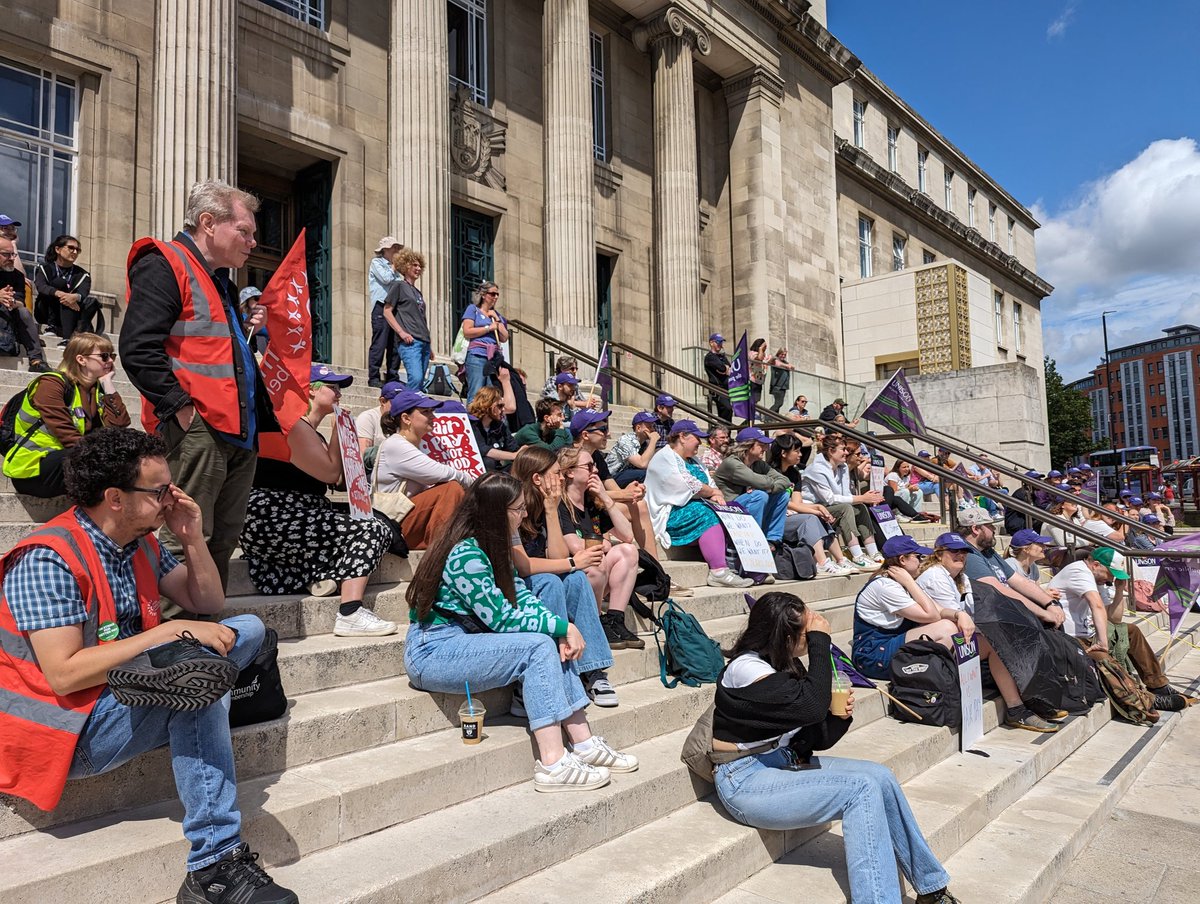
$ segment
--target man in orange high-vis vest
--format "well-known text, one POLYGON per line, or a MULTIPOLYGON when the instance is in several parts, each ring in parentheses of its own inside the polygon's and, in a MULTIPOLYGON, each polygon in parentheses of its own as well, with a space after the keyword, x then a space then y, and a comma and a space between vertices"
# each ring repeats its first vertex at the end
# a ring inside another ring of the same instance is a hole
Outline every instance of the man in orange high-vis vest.
MULTIPOLYGON (((255 468, 259 433, 280 429, 247 337, 265 321, 265 309, 257 305, 247 323, 242 321, 233 273, 244 265, 255 244, 257 198, 217 179, 194 184, 185 205, 184 229, 170 243, 146 237, 135 242, 128 257, 128 307, 120 332, 119 351, 125 371, 143 397, 142 423, 147 431, 157 429, 167 442, 168 460, 178 485, 197 502, 203 514, 204 535, 223 582, 227 587, 228 563, 241 532, 255 468)), ((180 548, 177 541, 167 530, 162 539, 173 552, 180 548)))
MULTIPOLYGON (((183 831, 190 844, 186 876, 177 900, 194 904, 221 901, 273 904, 298 901, 295 895, 270 881, 242 839, 229 719, 229 687, 260 650, 266 628, 255 615, 239 615, 220 623, 194 620, 160 621, 159 600, 166 593, 189 613, 216 614, 225 604, 219 576, 203 538, 201 513, 195 502, 172 483, 162 438, 125 428, 103 428, 86 435, 69 453, 65 468, 67 491, 75 506, 23 539, 0 562, 0 792, 22 797, 47 810, 58 805, 68 780, 107 772, 152 749, 168 746, 177 792, 184 808, 183 831), (182 541, 185 566, 154 540, 153 532, 165 525, 182 541)), ((120 879, 103 876, 104 889, 78 890, 83 899, 141 900, 145 890, 119 887, 120 879)))

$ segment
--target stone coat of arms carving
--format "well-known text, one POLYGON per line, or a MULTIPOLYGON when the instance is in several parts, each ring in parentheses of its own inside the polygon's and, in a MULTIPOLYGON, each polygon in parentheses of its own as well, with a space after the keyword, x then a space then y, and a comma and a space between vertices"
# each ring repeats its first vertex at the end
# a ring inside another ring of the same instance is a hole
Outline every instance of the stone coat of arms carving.
POLYGON ((452 172, 500 190, 505 190, 506 182, 500 164, 506 143, 506 128, 487 111, 476 104, 465 87, 459 86, 451 98, 450 121, 450 147, 452 172))

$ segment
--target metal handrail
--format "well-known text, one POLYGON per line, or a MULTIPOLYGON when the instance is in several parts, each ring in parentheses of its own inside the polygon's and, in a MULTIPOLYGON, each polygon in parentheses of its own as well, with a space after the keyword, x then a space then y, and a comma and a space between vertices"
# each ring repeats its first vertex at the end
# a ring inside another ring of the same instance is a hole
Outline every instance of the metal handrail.
MULTIPOLYGON (((975 444, 970 444, 958 437, 945 431, 925 425, 927 432, 939 436, 968 447, 975 444)), ((989 457, 994 457, 1007 462, 1015 467, 1024 471, 1032 470, 1032 468, 1007 456, 988 451, 989 457)), ((935 441, 933 444, 938 445, 935 441)))

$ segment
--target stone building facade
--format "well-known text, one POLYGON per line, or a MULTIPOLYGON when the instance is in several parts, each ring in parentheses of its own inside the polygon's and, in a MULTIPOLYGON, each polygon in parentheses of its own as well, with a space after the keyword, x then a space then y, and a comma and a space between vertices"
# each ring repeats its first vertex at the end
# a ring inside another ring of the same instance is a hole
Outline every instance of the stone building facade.
MULTIPOLYGON (((1028 307, 1029 364, 1040 366, 1038 301, 1050 289, 1033 274, 1033 221, 1026 211, 876 79, 826 28, 825 3, 790 0, 215 0, 11 0, 0 44, 0 75, 33 98, 62 95, 71 135, 0 123, 0 211, 29 218, 23 251, 42 250, 59 231, 79 234, 98 289, 122 294, 127 246, 140 234, 170 235, 178 228, 188 184, 201 177, 223 176, 261 195, 260 247, 240 279, 262 285, 302 227, 306 229, 318 350, 343 365, 363 366, 369 337, 366 274, 377 237, 393 234, 428 257, 421 287, 430 303, 435 352, 447 350, 471 288, 486 277, 501 284, 501 309, 589 352, 610 337, 694 371, 709 332, 750 333, 791 348, 795 366, 820 377, 870 379, 852 367, 843 331, 842 291, 859 283, 857 221, 867 211, 880 237, 903 231, 911 257, 925 247, 1028 307), (964 224, 967 184, 1016 222, 1011 254, 964 224), (953 211, 914 193, 917 144, 931 152, 927 178, 936 181, 950 165, 962 183, 953 211), (901 126, 903 165, 893 174, 885 167, 888 122, 901 126), (857 142, 852 101, 866 98, 865 138, 857 142)), ((542 345, 518 336, 515 355, 535 379, 546 366, 542 345)), ((889 256, 882 244, 873 251, 883 271, 889 256)))

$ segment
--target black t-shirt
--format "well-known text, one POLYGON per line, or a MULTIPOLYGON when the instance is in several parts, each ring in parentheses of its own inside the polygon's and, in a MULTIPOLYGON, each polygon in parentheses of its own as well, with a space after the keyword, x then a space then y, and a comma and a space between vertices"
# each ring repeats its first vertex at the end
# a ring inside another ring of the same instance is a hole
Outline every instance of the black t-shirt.
POLYGON ((580 510, 564 501, 559 506, 560 523, 564 536, 574 535, 586 540, 598 540, 614 526, 606 511, 597 508, 591 498, 585 498, 585 510, 580 510))
POLYGON ((592 453, 592 460, 595 465, 598 476, 603 484, 612 479, 611 469, 609 469, 605 455, 602 451, 597 450, 592 453))
POLYGON ((707 378, 711 384, 726 388, 727 384, 729 363, 728 358, 723 352, 710 352, 704 356, 703 364, 707 378))
POLYGON ((13 288, 14 299, 17 303, 23 305, 25 296, 26 282, 24 273, 19 265, 12 270, 0 270, 0 289, 7 287, 13 288))
POLYGON ((482 420, 472 417, 471 422, 485 467, 489 470, 498 470, 507 468, 510 462, 487 457, 488 450, 497 449, 502 451, 515 452, 517 447, 506 419, 502 417, 492 422, 490 427, 484 428, 482 420))
POLYGON ((547 552, 548 540, 545 522, 542 521, 539 532, 531 537, 521 530, 519 534, 522 546, 527 556, 531 558, 548 558, 547 552))

